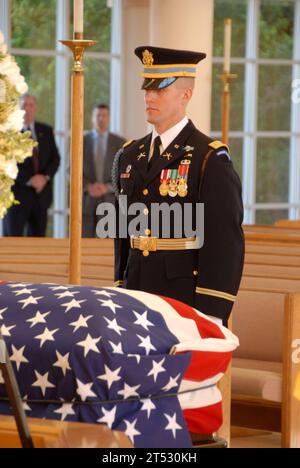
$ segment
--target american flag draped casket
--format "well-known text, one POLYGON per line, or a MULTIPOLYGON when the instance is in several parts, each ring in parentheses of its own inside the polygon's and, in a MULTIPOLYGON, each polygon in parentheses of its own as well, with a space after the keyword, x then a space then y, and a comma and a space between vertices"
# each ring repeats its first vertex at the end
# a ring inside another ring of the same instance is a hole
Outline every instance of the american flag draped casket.
MULTIPOLYGON (((45 284, 1 283, 0 288, 0 326, 16 375, 27 416, 31 417, 104 424, 113 429, 124 431, 136 447, 191 447, 189 432, 209 434, 217 431, 222 423, 222 398, 216 384, 226 371, 234 350, 238 347, 238 339, 228 330, 189 306, 174 300, 142 292, 111 288, 99 288, 45 284)), ((0 414, 10 414, 10 409, 6 397, 3 379, 0 374, 0 414)))

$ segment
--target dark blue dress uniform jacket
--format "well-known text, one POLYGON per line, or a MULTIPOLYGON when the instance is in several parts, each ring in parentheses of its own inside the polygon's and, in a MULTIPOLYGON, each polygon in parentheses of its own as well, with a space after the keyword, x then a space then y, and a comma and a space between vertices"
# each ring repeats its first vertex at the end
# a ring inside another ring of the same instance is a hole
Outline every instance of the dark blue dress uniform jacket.
MULTIPOLYGON (((131 250, 129 235, 126 239, 116 238, 115 243, 115 285, 131 289, 140 290, 176 299, 191 305, 206 314, 221 318, 226 325, 239 288, 244 260, 244 238, 242 229, 243 211, 240 180, 234 169, 226 148, 222 143, 214 144, 212 139, 198 131, 190 120, 187 125, 164 152, 172 156, 168 158, 162 155, 148 168, 148 158, 151 141, 151 134, 139 140, 130 143, 116 156, 113 171, 113 179, 115 183, 117 195, 126 195, 128 204, 139 202, 145 203, 149 211, 148 219, 151 223, 151 203, 192 203, 195 208, 197 202, 204 203, 204 244, 199 250, 162 251, 152 252, 146 258, 141 250, 131 250), (178 169, 181 161, 187 159, 191 161, 188 176, 188 194, 185 198, 165 196, 161 196, 159 190, 162 169, 178 169), (200 176, 204 167, 203 163, 208 153, 210 157, 206 160, 204 175, 200 176), (123 177, 129 171, 130 177, 123 177), (144 153, 147 157, 138 157, 144 153)), ((171 239, 175 230, 171 229, 171 239)))

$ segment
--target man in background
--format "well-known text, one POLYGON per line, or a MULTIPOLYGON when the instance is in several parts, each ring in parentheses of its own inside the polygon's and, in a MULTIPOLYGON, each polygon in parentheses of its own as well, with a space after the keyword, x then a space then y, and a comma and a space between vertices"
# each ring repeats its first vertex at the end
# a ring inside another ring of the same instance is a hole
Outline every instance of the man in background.
POLYGON ((111 172, 114 156, 120 148, 125 143, 125 139, 109 131, 110 112, 108 106, 104 104, 100 104, 94 108, 92 117, 93 129, 84 136, 83 186, 84 191, 83 200, 83 237, 95 237, 98 218, 96 214, 96 210, 99 203, 104 202, 109 202, 114 203, 114 196, 111 183, 111 172))
POLYGON ((54 137, 53 130, 50 126, 36 121, 37 109, 37 101, 35 96, 27 94, 22 97, 21 102, 21 107, 25 112, 23 131, 30 131, 33 139, 39 144, 34 148, 32 157, 26 159, 23 163, 18 165, 19 172, 13 190, 15 197, 19 204, 11 207, 8 212, 4 220, 4 236, 20 236, 27 235, 31 237, 45 237, 47 228, 47 216, 48 210, 52 202, 52 181, 59 167, 60 158, 54 137))

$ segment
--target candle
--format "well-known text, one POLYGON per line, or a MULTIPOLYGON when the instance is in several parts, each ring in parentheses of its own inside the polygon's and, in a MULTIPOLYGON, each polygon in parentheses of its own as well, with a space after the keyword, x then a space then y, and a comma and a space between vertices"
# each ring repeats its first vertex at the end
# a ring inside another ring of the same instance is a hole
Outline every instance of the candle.
POLYGON ((84 19, 83 10, 84 12, 83 5, 83 0, 74 0, 74 33, 83 33, 83 17, 84 19))
POLYGON ((231 35, 232 21, 230 18, 226 18, 224 24, 225 24, 224 39, 224 72, 226 73, 230 73, 230 66, 231 46, 231 35))

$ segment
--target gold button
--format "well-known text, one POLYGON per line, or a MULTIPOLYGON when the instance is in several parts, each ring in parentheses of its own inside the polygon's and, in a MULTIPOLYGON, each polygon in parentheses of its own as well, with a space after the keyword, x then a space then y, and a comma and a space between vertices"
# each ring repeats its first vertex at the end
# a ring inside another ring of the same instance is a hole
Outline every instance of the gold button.
POLYGON ((146 207, 143 212, 146 217, 149 213, 149 211, 146 207))
POLYGON ((149 194, 149 190, 148 189, 144 189, 143 191, 143 195, 146 196, 149 194))
POLYGON ((146 235, 149 236, 151 235, 151 230, 150 229, 146 229, 145 232, 146 235))
POLYGON ((143 250, 143 255, 144 257, 148 257, 150 254, 151 253, 147 250, 145 250, 144 252, 143 250))
POLYGON ((194 272, 193 270, 193 275, 196 276, 198 276, 199 272, 195 270, 194 272))

